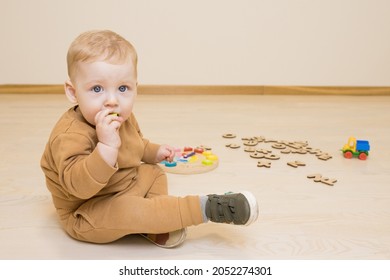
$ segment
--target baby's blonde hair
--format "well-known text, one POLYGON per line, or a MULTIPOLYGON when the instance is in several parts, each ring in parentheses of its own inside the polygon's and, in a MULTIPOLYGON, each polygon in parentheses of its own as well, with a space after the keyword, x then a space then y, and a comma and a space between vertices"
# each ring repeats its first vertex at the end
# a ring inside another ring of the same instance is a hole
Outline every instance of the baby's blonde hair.
POLYGON ((75 75, 77 68, 76 66, 77 62, 107 61, 114 64, 119 64, 123 63, 130 58, 134 62, 135 72, 137 72, 137 60, 138 60, 136 51, 132 44, 116 33, 109 30, 97 30, 93 31, 88 31, 81 34, 73 41, 68 50, 67 57, 68 75, 71 80, 75 75))

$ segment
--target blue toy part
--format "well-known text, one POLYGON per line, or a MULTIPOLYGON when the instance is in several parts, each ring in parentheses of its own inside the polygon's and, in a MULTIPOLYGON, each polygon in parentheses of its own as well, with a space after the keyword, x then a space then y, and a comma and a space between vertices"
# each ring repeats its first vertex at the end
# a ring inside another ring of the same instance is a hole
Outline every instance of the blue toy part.
POLYGON ((356 150, 359 151, 367 151, 367 153, 370 149, 370 146, 369 141, 363 140, 357 140, 356 143, 356 150))
POLYGON ((173 167, 177 166, 177 162, 173 161, 171 162, 165 161, 165 166, 168 167, 173 167))

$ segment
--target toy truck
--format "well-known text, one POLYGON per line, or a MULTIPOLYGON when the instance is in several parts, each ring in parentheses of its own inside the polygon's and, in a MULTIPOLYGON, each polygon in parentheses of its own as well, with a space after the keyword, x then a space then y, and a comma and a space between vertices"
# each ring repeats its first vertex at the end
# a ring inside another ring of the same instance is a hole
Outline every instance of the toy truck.
POLYGON ((354 156, 356 156, 361 160, 366 160, 367 157, 369 153, 370 147, 369 142, 365 140, 356 140, 356 138, 352 137, 350 137, 347 144, 346 143, 342 149, 345 158, 350 159, 354 156))

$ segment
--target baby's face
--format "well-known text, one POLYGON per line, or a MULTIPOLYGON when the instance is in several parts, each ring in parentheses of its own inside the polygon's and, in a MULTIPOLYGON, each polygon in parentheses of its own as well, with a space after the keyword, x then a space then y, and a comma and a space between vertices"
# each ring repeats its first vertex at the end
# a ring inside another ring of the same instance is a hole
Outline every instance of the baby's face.
POLYGON ((123 64, 110 64, 109 62, 99 61, 87 63, 78 61, 76 78, 72 81, 75 89, 77 101, 84 118, 93 125, 95 125, 95 117, 98 112, 108 109, 110 113, 116 113, 124 119, 127 119, 131 114, 137 91, 137 79, 134 63, 130 60, 123 64))

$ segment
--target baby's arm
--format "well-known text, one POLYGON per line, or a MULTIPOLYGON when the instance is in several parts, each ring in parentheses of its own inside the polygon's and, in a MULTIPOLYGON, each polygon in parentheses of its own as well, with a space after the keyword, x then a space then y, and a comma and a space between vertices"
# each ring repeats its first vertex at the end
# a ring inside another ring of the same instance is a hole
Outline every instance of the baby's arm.
POLYGON ((50 143, 50 149, 52 150, 53 158, 47 162, 48 168, 54 170, 58 175, 58 182, 66 192, 76 197, 83 199, 87 199, 93 196, 105 187, 111 177, 118 169, 109 165, 102 157, 97 149, 91 150, 94 145, 91 139, 76 132, 67 132, 58 135, 50 143))
POLYGON ((145 147, 144 152, 142 159, 143 162, 148 163, 158 163, 164 160, 171 161, 173 160, 175 153, 175 149, 172 147, 168 145, 162 145, 150 142, 148 139, 144 138, 137 121, 134 115, 132 115, 130 119, 131 122, 135 127, 139 135, 142 139, 145 147))

